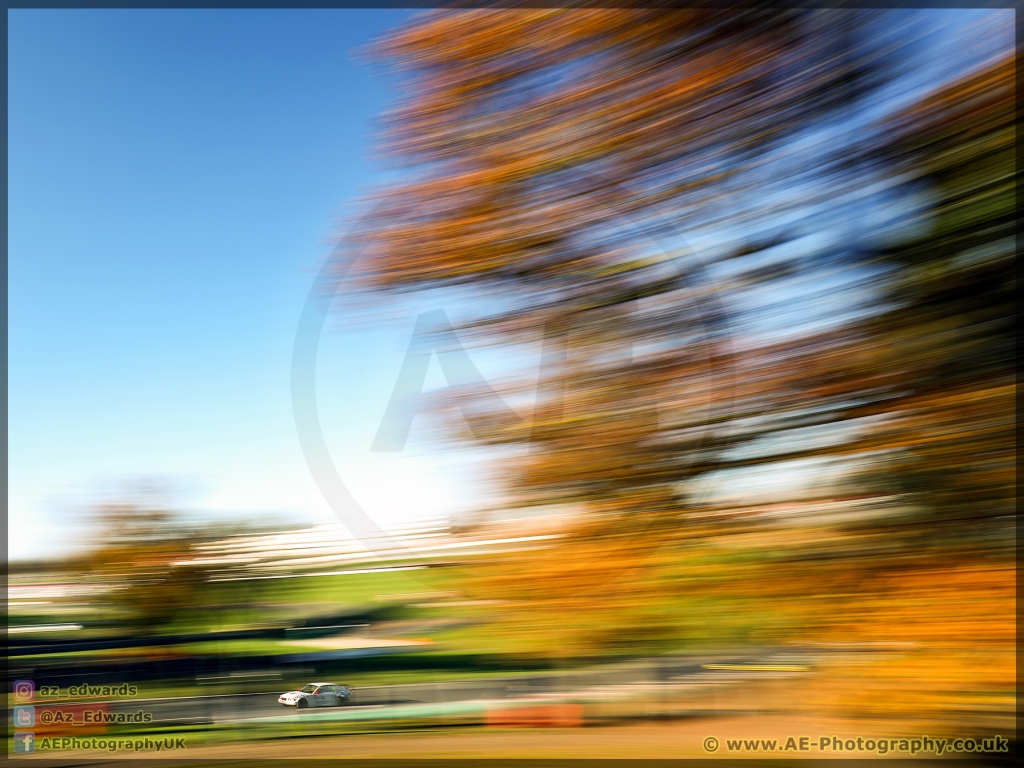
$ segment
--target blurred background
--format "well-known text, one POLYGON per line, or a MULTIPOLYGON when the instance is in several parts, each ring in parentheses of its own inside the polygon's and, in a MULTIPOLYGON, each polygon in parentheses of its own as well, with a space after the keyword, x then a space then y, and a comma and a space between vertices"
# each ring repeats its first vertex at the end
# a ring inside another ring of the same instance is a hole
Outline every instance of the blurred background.
MULTIPOLYGON (((137 695, 86 697, 107 712, 150 711, 153 722, 103 725, 101 733, 186 736, 198 754, 243 756, 253 748, 393 756, 698 756, 704 736, 781 738, 817 727, 848 737, 1010 736, 1015 717, 1013 261, 1014 245, 1014 10, 572 10, 510 11, 12 11, 9 16, 8 678, 61 689, 36 710, 82 705, 68 686, 134 684, 137 695), (352 686, 349 704, 311 712, 280 707, 278 695, 319 680, 352 686), (298 391, 294 350, 312 344, 312 389, 298 391), (341 505, 326 491, 335 472, 354 500, 341 505), (320 438, 331 469, 308 457, 320 438), (310 308, 326 320, 305 337, 310 308)), ((78 726, 36 725, 36 737, 83 733, 78 726)))

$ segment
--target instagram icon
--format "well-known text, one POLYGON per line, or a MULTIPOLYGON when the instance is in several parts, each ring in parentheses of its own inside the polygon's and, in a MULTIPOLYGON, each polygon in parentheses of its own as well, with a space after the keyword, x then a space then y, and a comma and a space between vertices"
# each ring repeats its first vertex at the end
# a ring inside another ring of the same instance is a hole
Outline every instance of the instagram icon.
POLYGON ((32 702, 34 699, 35 686, 33 680, 16 680, 13 685, 13 693, 15 702, 32 702))

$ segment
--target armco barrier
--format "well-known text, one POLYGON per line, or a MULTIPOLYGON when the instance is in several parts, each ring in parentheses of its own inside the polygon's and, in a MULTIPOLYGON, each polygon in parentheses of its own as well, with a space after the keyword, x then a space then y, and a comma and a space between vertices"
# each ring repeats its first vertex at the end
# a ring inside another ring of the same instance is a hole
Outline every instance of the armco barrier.
POLYGON ((252 732, 253 738, 276 735, 320 735, 426 727, 485 726, 500 728, 580 727, 634 719, 667 718, 790 711, 798 700, 795 689, 811 668, 799 665, 733 663, 695 666, 693 662, 674 664, 633 663, 567 673, 465 681, 446 681, 356 689, 351 707, 286 712, 278 716, 247 717, 240 712, 225 711, 215 720, 224 726, 252 732))

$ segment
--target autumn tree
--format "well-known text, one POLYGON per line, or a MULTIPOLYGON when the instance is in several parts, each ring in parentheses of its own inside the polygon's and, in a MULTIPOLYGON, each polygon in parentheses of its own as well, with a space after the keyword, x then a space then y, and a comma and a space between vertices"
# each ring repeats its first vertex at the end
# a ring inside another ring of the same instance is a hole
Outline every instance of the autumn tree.
POLYGON ((408 179, 384 191, 353 245, 363 248, 358 267, 365 286, 386 292, 462 285, 486 296, 492 309, 466 328, 502 342, 542 338, 556 351, 541 383, 542 396, 528 424, 495 419, 485 442, 534 445, 515 482, 526 503, 585 502, 613 516, 676 514, 679 484, 694 463, 701 471, 739 437, 708 429, 730 404, 732 350, 727 318, 704 267, 677 234, 689 223, 723 213, 723 197, 750 184, 743 176, 795 126, 842 104, 852 96, 846 84, 861 66, 843 45, 842 30, 853 17, 754 11, 480 11, 434 14, 382 43, 379 53, 408 77, 408 100, 389 116, 385 152, 414 171, 408 179))
MULTIPOLYGON (((166 491, 145 484, 125 491, 118 497, 97 505, 91 510, 90 529, 91 546, 67 565, 103 587, 102 600, 116 615, 118 621, 134 632, 147 633, 167 631, 171 626, 200 628, 216 622, 226 606, 222 604, 226 592, 213 582, 225 576, 235 575, 235 563, 204 554, 200 545, 244 532, 244 528, 232 523, 205 522, 190 518, 172 505, 166 491)), ((247 596, 250 600, 263 589, 260 582, 247 582, 247 596)))
MULTIPOLYGON (((888 469, 862 481, 930 512, 889 529, 919 535, 935 520, 963 521, 966 506, 983 501, 986 519, 1001 516, 1006 503, 1006 328, 1005 203, 1006 84, 997 73, 963 84, 961 93, 891 120, 865 117, 864 101, 892 79, 893 45, 871 42, 886 17, 865 11, 741 10, 482 10, 430 13, 384 40, 375 50, 405 80, 404 99, 386 119, 385 153, 408 172, 376 195, 371 212, 347 245, 361 254, 353 272, 361 288, 375 297, 434 288, 462 290, 478 299, 479 315, 460 330, 492 344, 541 343, 547 355, 531 420, 519 421, 481 405, 472 438, 486 445, 530 447, 503 472, 509 494, 519 505, 579 504, 588 512, 571 536, 548 548, 495 562, 483 579, 487 591, 520 607, 509 624, 570 656, 617 645, 642 648, 671 635, 657 570, 683 536, 717 536, 729 522, 712 524, 693 489, 703 480, 799 459, 862 460, 888 469), (834 243, 807 245, 877 188, 876 210, 913 196, 905 178, 937 184, 951 204, 928 235, 872 238, 871 227, 854 226, 834 243), (840 271, 844 312, 803 313, 786 327, 773 327, 765 290, 792 291, 790 280, 827 284, 840 271), (698 258, 686 237, 715 232, 727 245, 698 258), (957 419, 971 417, 971 459, 958 444, 957 419)), ((533 383, 525 378, 503 384, 512 393, 533 383)))
POLYGON ((890 449, 872 470, 872 477, 909 501, 907 512, 890 520, 896 531, 904 531, 916 546, 955 556, 1006 556, 1014 542, 1015 458, 1015 137, 1014 59, 1007 57, 929 96, 893 119, 889 142, 881 151, 908 185, 927 181, 934 194, 932 221, 922 234, 881 252, 882 258, 895 269, 883 301, 890 307, 866 324, 871 342, 879 351, 873 363, 891 375, 885 412, 890 415, 872 434, 877 446, 890 449))

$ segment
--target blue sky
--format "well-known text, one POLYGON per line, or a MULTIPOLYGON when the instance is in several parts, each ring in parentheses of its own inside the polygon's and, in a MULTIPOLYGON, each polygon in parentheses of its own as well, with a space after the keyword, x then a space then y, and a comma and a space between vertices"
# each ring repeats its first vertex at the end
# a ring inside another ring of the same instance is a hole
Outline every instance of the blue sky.
POLYGON ((9 13, 9 509, 11 558, 32 556, 69 543, 82 506, 128 479, 143 476, 167 477, 179 485, 186 507, 298 512, 312 518, 330 515, 314 490, 295 497, 295 485, 312 486, 297 445, 289 401, 289 363, 297 318, 338 216, 373 178, 368 156, 374 119, 392 96, 383 78, 351 53, 410 14, 405 11, 15 11, 9 13))
MULTIPOLYGON (((9 12, 8 385, 9 555, 13 560, 55 554, 81 542, 84 507, 135 478, 161 477, 177 485, 180 505, 197 513, 318 521, 336 519, 309 474, 297 439, 290 401, 291 352, 300 312, 338 221, 359 195, 383 175, 370 156, 374 121, 394 95, 388 80, 352 55, 354 50, 412 15, 399 10, 13 10, 9 12)), ((386 406, 418 311, 436 308, 429 304, 402 306, 388 330, 326 335, 321 346, 318 389, 327 443, 346 483, 371 515, 385 523, 445 514, 488 501, 481 454, 435 450, 428 430, 416 428, 402 455, 371 454, 368 450, 386 406)), ((933 15, 931 24, 945 34, 946 46, 982 15, 933 15)), ((473 356, 485 375, 502 367, 499 356, 473 356)), ((445 385, 433 360, 427 388, 445 385)), ((956 57, 936 58, 931 47, 920 59, 955 64, 956 57)), ((960 47, 962 57, 985 58, 960 47)), ((971 40, 988 39, 975 28, 971 40)))

